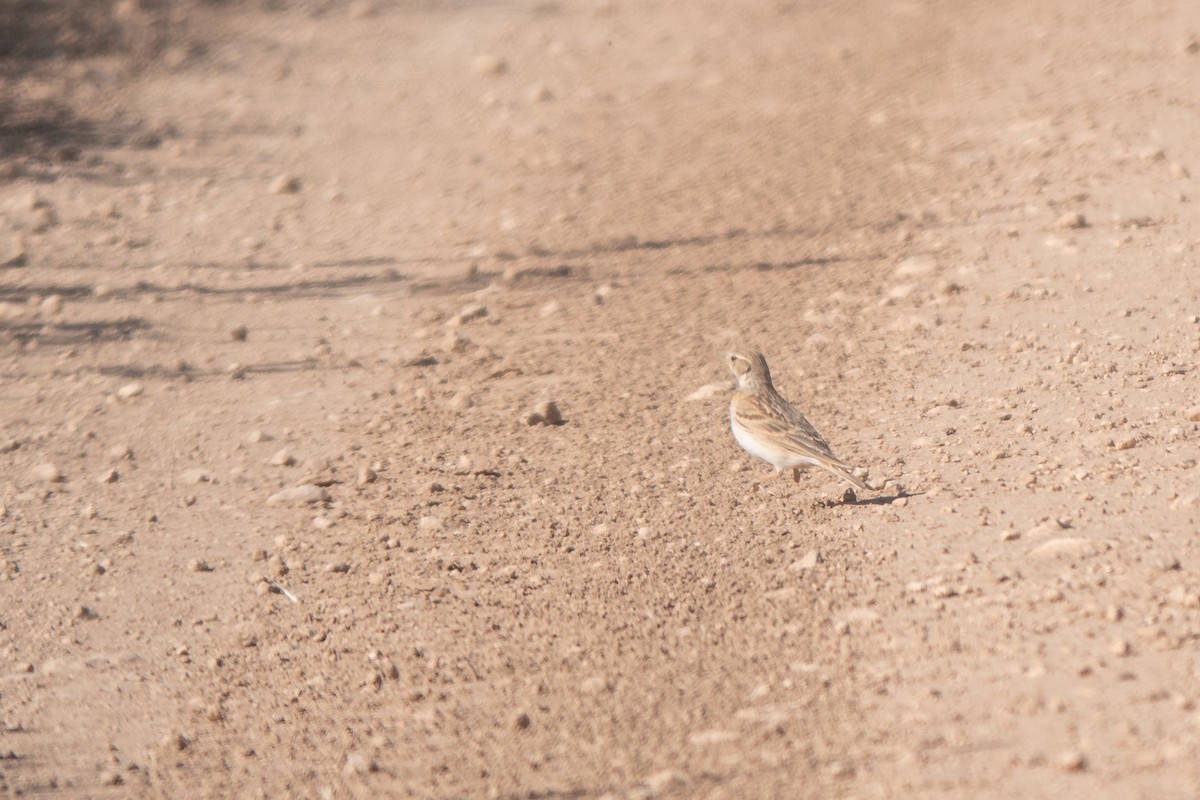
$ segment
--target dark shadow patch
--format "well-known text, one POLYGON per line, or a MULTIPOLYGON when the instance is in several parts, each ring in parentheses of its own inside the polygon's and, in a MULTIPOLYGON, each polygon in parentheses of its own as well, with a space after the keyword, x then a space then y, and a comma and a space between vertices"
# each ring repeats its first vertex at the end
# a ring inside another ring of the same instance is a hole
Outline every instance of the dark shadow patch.
POLYGON ((24 322, 13 324, 0 324, 0 341, 17 342, 23 344, 36 340, 41 344, 61 346, 71 346, 86 343, 124 341, 132 338, 136 332, 148 330, 151 326, 145 319, 136 317, 113 320, 71 323, 53 322, 24 322))

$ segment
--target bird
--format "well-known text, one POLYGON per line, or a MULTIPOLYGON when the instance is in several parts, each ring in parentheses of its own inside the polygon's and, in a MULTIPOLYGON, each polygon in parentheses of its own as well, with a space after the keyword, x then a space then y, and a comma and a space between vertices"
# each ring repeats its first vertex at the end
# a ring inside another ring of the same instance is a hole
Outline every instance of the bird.
POLYGON ((853 468, 835 455, 825 440, 805 417, 775 389, 765 357, 755 349, 745 349, 740 352, 728 352, 725 358, 738 384, 731 400, 729 410, 732 433, 740 446, 748 453, 771 464, 777 475, 786 469, 791 469, 794 482, 798 482, 800 471, 810 466, 822 467, 860 490, 868 489, 867 484, 853 472, 853 468))

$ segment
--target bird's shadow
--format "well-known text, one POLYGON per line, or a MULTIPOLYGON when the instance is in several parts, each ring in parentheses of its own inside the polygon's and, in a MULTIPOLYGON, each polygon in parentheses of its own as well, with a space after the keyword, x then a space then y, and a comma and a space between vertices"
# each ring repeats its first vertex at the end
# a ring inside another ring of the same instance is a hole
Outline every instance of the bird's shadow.
POLYGON ((848 492, 836 500, 826 500, 821 505, 827 508, 842 506, 861 506, 892 505, 895 501, 906 498, 921 496, 925 492, 917 492, 899 491, 890 495, 882 495, 866 498, 860 498, 855 494, 848 492))

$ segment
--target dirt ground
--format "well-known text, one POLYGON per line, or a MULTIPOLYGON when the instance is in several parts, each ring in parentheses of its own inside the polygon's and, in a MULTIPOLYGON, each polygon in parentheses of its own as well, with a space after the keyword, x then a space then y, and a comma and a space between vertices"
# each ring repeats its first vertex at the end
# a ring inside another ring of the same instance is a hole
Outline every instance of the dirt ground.
MULTIPOLYGON (((153 58, 131 47, 34 53, 6 74, 0 150, 0 792, 4 797, 824 798, 1193 798, 1200 795, 1200 391, 1195 370, 1200 343, 1200 5, 1190 0, 864 0, 860 2, 361 2, 196 4, 153 58), (770 469, 739 450, 728 429, 725 348, 744 337, 764 349, 780 386, 844 457, 887 486, 850 502, 825 472, 755 490, 770 469), (544 402, 556 403, 563 424, 536 424, 544 402)), ((153 4, 115 3, 111 30, 164 31, 153 4)))

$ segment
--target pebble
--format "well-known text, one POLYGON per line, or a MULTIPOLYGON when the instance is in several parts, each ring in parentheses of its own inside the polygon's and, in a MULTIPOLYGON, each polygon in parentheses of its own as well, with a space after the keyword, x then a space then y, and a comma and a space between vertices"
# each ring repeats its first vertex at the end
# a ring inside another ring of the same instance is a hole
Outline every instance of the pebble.
POLYGON ((609 689, 609 683, 606 677, 602 675, 592 675, 580 683, 580 691, 585 694, 597 694, 609 689))
POLYGON ((323 515, 315 516, 312 521, 313 527, 319 530, 326 530, 334 526, 337 523, 332 519, 323 515))
POLYGON ((360 486, 376 482, 378 476, 374 469, 368 466, 364 466, 359 469, 357 476, 357 481, 360 486))
POLYGON ((350 564, 344 562, 328 563, 323 568, 324 573, 348 573, 351 568, 350 564))
POLYGON ((529 426, 541 425, 552 426, 559 426, 566 423, 555 401, 549 400, 540 403, 522 417, 522 421, 529 426))
POLYGON ((703 746, 720 744, 728 742, 735 741, 740 738, 739 734, 733 730, 712 729, 708 729, 691 734, 688 738, 689 743, 694 746, 703 746))
POLYGON ((1110 651, 1114 656, 1121 657, 1129 656, 1132 652, 1132 646, 1128 640, 1120 639, 1115 639, 1110 645, 1110 651))
POLYGON ((249 444, 254 444, 273 440, 272 436, 260 430, 254 430, 247 435, 246 440, 249 444))
POLYGON ((290 194, 294 194, 300 191, 301 187, 301 181, 296 177, 286 173, 278 176, 272 181, 269 187, 270 192, 277 195, 290 194))
POLYGON ((1067 751, 1062 753, 1056 758, 1055 762, 1059 769, 1068 772, 1080 772, 1086 770, 1087 766, 1087 760, 1084 754, 1078 751, 1067 751))
POLYGON ((489 54, 480 54, 475 57, 472 62, 471 67, 474 72, 481 75, 500 75, 505 73, 508 67, 506 62, 503 58, 489 54))
POLYGON ((282 448, 272 455, 267 462, 269 465, 283 467, 292 466, 297 462, 289 448, 282 448))
POLYGON ((114 469, 109 469, 100 474, 98 482, 102 484, 109 484, 117 482, 120 477, 120 473, 114 469))
POLYGON ((141 395, 144 391, 144 386, 140 383, 134 382, 121 386, 117 391, 117 395, 120 400, 128 400, 141 395))
POLYGON ((686 398, 687 401, 702 401, 718 395, 723 394, 731 390, 732 384, 726 380, 721 382, 711 383, 702 386, 697 389, 686 398))
POLYGON ((894 273, 896 277, 913 277, 926 275, 934 271, 936 264, 932 259, 925 257, 909 257, 902 260, 896 269, 894 273))
POLYGON ((30 474, 37 480, 50 483, 59 483, 63 481, 64 477, 60 470, 54 465, 49 463, 45 463, 33 467, 30 474))
POLYGON ((310 504, 325 502, 331 499, 329 493, 323 488, 309 484, 285 488, 268 497, 266 503, 271 506, 310 504))
POLYGON ((1189 407, 1184 413, 1185 419, 1194 422, 1200 422, 1200 405, 1189 407))
POLYGON ((823 560, 818 551, 814 549, 807 552, 805 555, 791 563, 787 569, 791 572, 796 573, 815 568, 817 564, 822 562, 823 560))
POLYGON ((1068 212, 1059 217, 1055 223, 1055 227, 1063 230, 1080 229, 1088 227, 1088 223, 1086 218, 1081 212, 1068 212))
POLYGON ((210 572, 214 571, 212 566, 211 566, 205 561, 198 559, 191 559, 188 563, 188 569, 192 572, 210 572))
POLYGON ((680 789, 688 784, 688 780, 686 774, 678 770, 666 769, 648 776, 644 780, 645 787, 650 793, 651 797, 667 792, 673 792, 680 789))
POLYGON ((530 102, 549 102, 555 98, 554 92, 550 88, 543 84, 535 84, 529 88, 527 96, 530 102))
POLYGON ((0 266, 11 267, 20 267, 25 266, 28 262, 28 256, 26 247, 24 237, 18 234, 13 236, 12 241, 12 255, 5 261, 0 264, 0 266))
POLYGON ((451 321, 455 324, 461 325, 488 316, 488 310, 485 306, 475 303, 465 305, 451 321))
POLYGON ((378 770, 378 765, 372 760, 361 752, 353 751, 346 756, 342 771, 344 776, 360 775, 364 775, 378 770))
POLYGON ((209 475, 203 468, 194 468, 183 471, 180 475, 180 481, 187 485, 197 485, 201 483, 207 482, 211 479, 209 475))
POLYGON ((244 325, 238 325, 229 330, 229 335, 232 341, 247 341, 249 330, 247 326, 243 324, 244 325))
POLYGON ((457 392, 447 403, 448 408, 454 411, 461 412, 470 408, 472 404, 471 397, 467 392, 457 392))
POLYGON ((117 444, 109 448, 108 453, 109 458, 113 460, 132 460, 133 456, 133 452, 130 446, 126 444, 117 444))
POLYGON ((1104 543, 1081 537, 1061 537, 1048 540, 1030 550, 1028 555, 1033 558, 1047 559, 1052 558, 1082 558, 1092 556, 1104 551, 1108 547, 1104 543))
POLYGON ((552 316, 560 312, 562 308, 561 304, 556 301, 549 301, 542 306, 539 313, 543 318, 552 316))
POLYGON ((60 314, 63 306, 63 302, 60 295, 55 294, 49 296, 42 300, 40 307, 41 312, 47 315, 54 316, 60 314))
POLYGON ((513 727, 518 730, 523 730, 528 729, 531 725, 531 719, 528 713, 524 712, 518 712, 513 718, 513 727))

